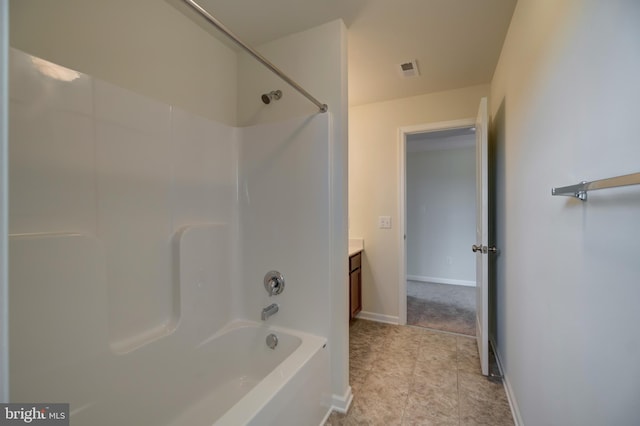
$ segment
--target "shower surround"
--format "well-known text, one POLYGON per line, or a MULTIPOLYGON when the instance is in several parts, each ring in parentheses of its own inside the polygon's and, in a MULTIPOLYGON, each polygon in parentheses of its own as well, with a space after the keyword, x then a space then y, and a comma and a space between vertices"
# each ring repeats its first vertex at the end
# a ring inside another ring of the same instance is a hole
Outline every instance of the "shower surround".
MULTIPOLYGON (((10 53, 10 294, 10 394, 13 401, 69 401, 72 417, 100 424, 95 416, 106 414, 104 404, 127 390, 126 381, 111 381, 124 376, 150 384, 138 392, 141 404, 151 409, 171 402, 175 408, 165 423, 178 422, 209 390, 187 387, 218 369, 225 369, 224 360, 212 358, 210 363, 193 362, 215 334, 241 319, 260 329, 267 325, 314 334, 326 342, 332 334, 331 305, 331 225, 330 132, 329 114, 319 114, 241 128, 216 122, 14 50, 10 53), (275 268, 284 274, 288 284, 283 294, 269 298, 262 284, 264 273, 275 268), (193 398, 178 403, 170 397, 173 386, 185 386, 193 398), (265 323, 260 320, 261 309, 276 301, 281 310, 265 323), (184 374, 168 374, 174 367, 184 374)), ((329 350, 318 345, 312 370, 321 386, 312 398, 311 423, 320 423, 331 405, 329 350)), ((266 349, 264 340, 254 342, 256 352, 266 349)), ((212 424, 216 419, 203 417, 201 424, 212 424)), ((306 361, 302 359, 297 369, 303 372, 306 361)))

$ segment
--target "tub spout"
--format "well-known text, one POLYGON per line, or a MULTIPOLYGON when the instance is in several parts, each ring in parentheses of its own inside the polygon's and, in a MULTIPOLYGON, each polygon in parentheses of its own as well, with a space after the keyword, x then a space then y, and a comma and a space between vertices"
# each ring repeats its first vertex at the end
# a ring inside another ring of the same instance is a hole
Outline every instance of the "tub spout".
POLYGON ((263 308, 262 312, 261 317, 263 321, 267 320, 269 317, 275 314, 279 311, 279 308, 277 304, 274 303, 270 305, 264 308, 263 308))

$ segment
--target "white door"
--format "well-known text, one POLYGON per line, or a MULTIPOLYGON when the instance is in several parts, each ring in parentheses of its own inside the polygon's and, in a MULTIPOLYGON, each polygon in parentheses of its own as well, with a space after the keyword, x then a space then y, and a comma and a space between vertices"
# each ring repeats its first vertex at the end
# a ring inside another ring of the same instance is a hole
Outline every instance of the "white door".
POLYGON ((485 376, 489 374, 488 349, 488 254, 490 250, 488 245, 488 126, 487 97, 481 99, 476 125, 476 241, 472 248, 476 255, 476 335, 482 373, 485 376))

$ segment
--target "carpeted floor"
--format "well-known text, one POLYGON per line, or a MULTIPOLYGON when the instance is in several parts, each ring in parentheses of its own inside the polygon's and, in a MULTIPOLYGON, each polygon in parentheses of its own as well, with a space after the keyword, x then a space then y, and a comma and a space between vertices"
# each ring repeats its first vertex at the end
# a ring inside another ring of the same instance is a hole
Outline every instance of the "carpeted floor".
POLYGON ((412 281, 407 281, 407 324, 466 335, 475 336, 475 287, 428 283, 412 281))

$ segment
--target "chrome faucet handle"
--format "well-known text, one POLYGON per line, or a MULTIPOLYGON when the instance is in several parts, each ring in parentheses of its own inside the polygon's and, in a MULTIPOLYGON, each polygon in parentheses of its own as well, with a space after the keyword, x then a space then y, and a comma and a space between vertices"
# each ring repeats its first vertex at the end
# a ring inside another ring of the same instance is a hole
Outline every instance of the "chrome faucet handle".
POLYGON ((285 282, 284 278, 282 274, 276 271, 269 271, 264 278, 264 286, 269 296, 277 295, 283 292, 285 286, 285 282))

